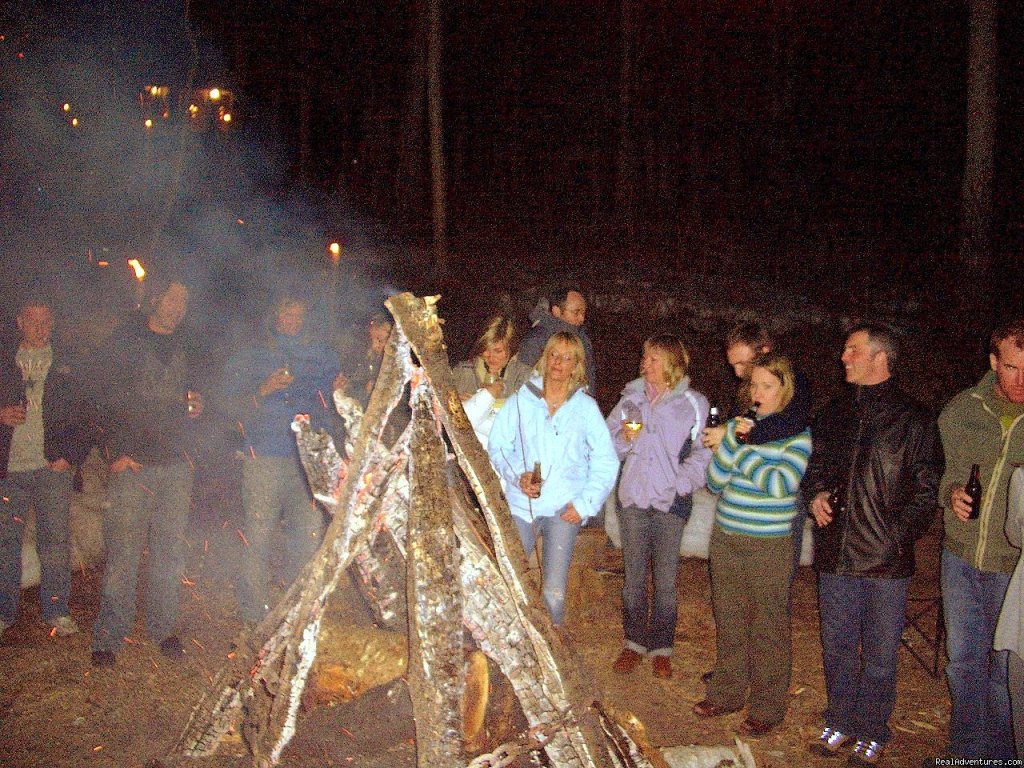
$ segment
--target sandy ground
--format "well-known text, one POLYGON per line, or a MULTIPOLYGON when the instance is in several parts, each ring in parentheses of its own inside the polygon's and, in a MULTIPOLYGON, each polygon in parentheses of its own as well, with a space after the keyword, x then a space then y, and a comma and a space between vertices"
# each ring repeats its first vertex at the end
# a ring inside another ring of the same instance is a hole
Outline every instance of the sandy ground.
MULTIPOLYGON (((188 584, 183 585, 181 628, 188 655, 183 661, 169 662, 146 640, 140 623, 112 670, 90 667, 88 632, 64 639, 48 636, 32 592, 26 590, 22 619, 5 634, 0 650, 0 764, 6 768, 78 768, 135 768, 165 754, 183 728, 190 712, 228 652, 240 625, 233 594, 234 565, 242 545, 234 516, 219 518, 208 509, 191 533, 188 584)), ((599 574, 592 569, 604 546, 603 534, 593 530, 580 539, 566 631, 586 670, 592 672, 607 701, 640 717, 653 745, 731 744, 742 715, 699 721, 689 710, 705 693, 699 677, 713 662, 714 634, 705 561, 684 559, 679 582, 679 621, 675 649, 675 677, 667 682, 653 677, 647 664, 626 678, 612 672, 610 666, 621 646, 621 576, 599 574)), ((413 723, 404 683, 372 691, 352 704, 306 708, 295 740, 285 754, 283 765, 297 768, 358 765, 374 767, 414 765, 413 723)), ((836 765, 806 753, 806 743, 816 735, 825 703, 813 571, 804 566, 796 579, 794 595, 794 663, 791 707, 782 727, 751 744, 759 766, 836 765)), ((934 678, 905 650, 901 650, 899 699, 892 723, 895 735, 885 757, 891 766, 916 766, 943 752, 949 705, 944 680, 934 678)), ((98 609, 99 570, 87 570, 75 576, 72 612, 84 629, 90 627, 98 609)), ((925 597, 935 595, 938 526, 919 544, 921 565, 911 593, 925 597)), ((231 747, 213 759, 196 761, 197 766, 240 766, 231 747)), ((922 639, 912 640, 921 653, 932 653, 922 639)), ((339 597, 353 602, 359 599, 346 589, 339 597)), ((935 621, 933 612, 924 619, 929 631, 935 621)))

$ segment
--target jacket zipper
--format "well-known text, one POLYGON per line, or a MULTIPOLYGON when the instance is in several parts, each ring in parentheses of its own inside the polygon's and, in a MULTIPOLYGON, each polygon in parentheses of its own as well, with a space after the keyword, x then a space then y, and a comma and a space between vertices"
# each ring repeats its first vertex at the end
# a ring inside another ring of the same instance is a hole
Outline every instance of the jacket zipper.
POLYGON ((981 570, 987 545, 988 535, 988 526, 997 485, 1001 480, 1001 476, 1006 463, 1008 447, 1015 428, 1024 415, 1016 417, 1007 430, 1002 427, 1002 422, 998 415, 982 400, 982 406, 984 410, 994 417, 1002 433, 1001 447, 983 498, 982 508, 979 518, 979 529, 978 542, 975 552, 974 568, 981 570))
POLYGON ((859 456, 864 419, 858 416, 858 428, 853 451, 847 474, 847 478, 844 499, 847 509, 847 513, 843 522, 842 534, 840 544, 840 551, 843 562, 840 565, 844 568, 848 568, 846 545, 849 525, 852 483, 853 472, 859 456))

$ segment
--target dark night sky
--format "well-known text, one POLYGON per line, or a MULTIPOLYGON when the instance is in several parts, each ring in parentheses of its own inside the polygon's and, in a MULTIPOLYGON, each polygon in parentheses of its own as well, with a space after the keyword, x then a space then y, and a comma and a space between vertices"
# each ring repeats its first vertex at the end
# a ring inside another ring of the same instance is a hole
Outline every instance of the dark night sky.
MULTIPOLYGON (((903 289, 917 289, 955 251, 965 106, 966 4, 959 2, 822 3, 799 0, 772 3, 664 2, 635 3, 631 127, 636 186, 630 198, 636 218, 634 259, 660 253, 708 269, 726 263, 728 268, 766 270, 801 287, 833 272, 855 280, 882 270, 903 289)), ((362 226, 403 244, 429 240, 424 128, 411 117, 420 3, 193 0, 190 13, 199 53, 195 84, 227 83, 239 97, 239 124, 229 137, 199 140, 170 228, 219 208, 270 220, 302 195, 303 215, 329 201, 331 214, 289 224, 315 238, 330 229, 362 226), (304 182, 299 177, 302 103, 309 104, 309 158, 304 182), (256 197, 270 201, 262 216, 251 208, 256 197), (351 212, 339 225, 336 211, 351 212)), ((617 196, 621 109, 622 3, 524 0, 477 4, 444 2, 446 150, 454 250, 569 262, 613 256, 629 245, 617 196)), ((0 46, 5 81, 20 96, 0 106, 5 156, 13 159, 5 187, 5 211, 34 209, 28 219, 55 221, 65 243, 94 237, 97 228, 113 230, 112 239, 131 239, 165 194, 166 169, 153 169, 152 152, 175 153, 174 139, 120 136, 112 125, 137 119, 132 97, 146 82, 184 83, 191 57, 180 4, 109 2, 79 3, 12 3, 0 12, 4 28, 18 30, 0 46), (79 92, 95 123, 116 132, 70 138, 52 107, 79 92), (88 194, 68 195, 53 188, 70 175, 88 194), (39 153, 40 126, 53 131, 51 151, 39 153)), ((1021 245, 1022 19, 1018 3, 1001 5, 996 207, 998 246, 1005 259, 1021 245)))

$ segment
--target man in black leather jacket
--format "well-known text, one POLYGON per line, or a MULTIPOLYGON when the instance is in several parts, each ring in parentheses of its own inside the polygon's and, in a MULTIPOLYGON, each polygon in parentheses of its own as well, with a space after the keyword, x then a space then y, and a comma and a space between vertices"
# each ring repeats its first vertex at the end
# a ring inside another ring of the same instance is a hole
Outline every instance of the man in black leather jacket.
POLYGON ((914 570, 914 544, 936 516, 938 485, 944 461, 935 419, 900 390, 892 376, 899 350, 892 331, 881 325, 863 324, 850 331, 842 357, 847 382, 855 386, 850 393, 827 404, 812 429, 816 445, 801 487, 816 523, 815 566, 818 571, 821 630, 828 702, 823 733, 810 747, 811 751, 831 757, 853 742, 850 765, 871 765, 878 761, 891 734, 887 724, 895 703, 897 654, 904 624, 908 586, 914 570))

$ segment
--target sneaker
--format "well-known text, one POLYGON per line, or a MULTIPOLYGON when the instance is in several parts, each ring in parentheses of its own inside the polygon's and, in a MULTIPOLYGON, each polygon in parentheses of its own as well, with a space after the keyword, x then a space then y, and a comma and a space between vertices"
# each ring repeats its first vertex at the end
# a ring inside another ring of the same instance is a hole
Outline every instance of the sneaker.
POLYGON ((76 622, 70 616, 66 615, 49 620, 47 624, 55 630, 56 637, 65 637, 76 634, 80 631, 76 622))
POLYGON ((175 634, 164 639, 160 644, 160 650, 163 655, 175 659, 179 659, 185 656, 185 650, 180 640, 175 634))
POLYGON ((846 763, 851 766, 869 766, 878 763, 884 750, 884 745, 875 741, 858 740, 855 745, 853 750, 846 763))
POLYGON ((838 755, 839 751, 851 741, 851 737, 834 728, 829 726, 824 728, 817 740, 809 744, 808 748, 811 753, 826 757, 834 757, 838 755))
POLYGON ((94 667, 113 667, 115 664, 115 655, 113 652, 104 650, 93 650, 91 654, 91 662, 94 667))

